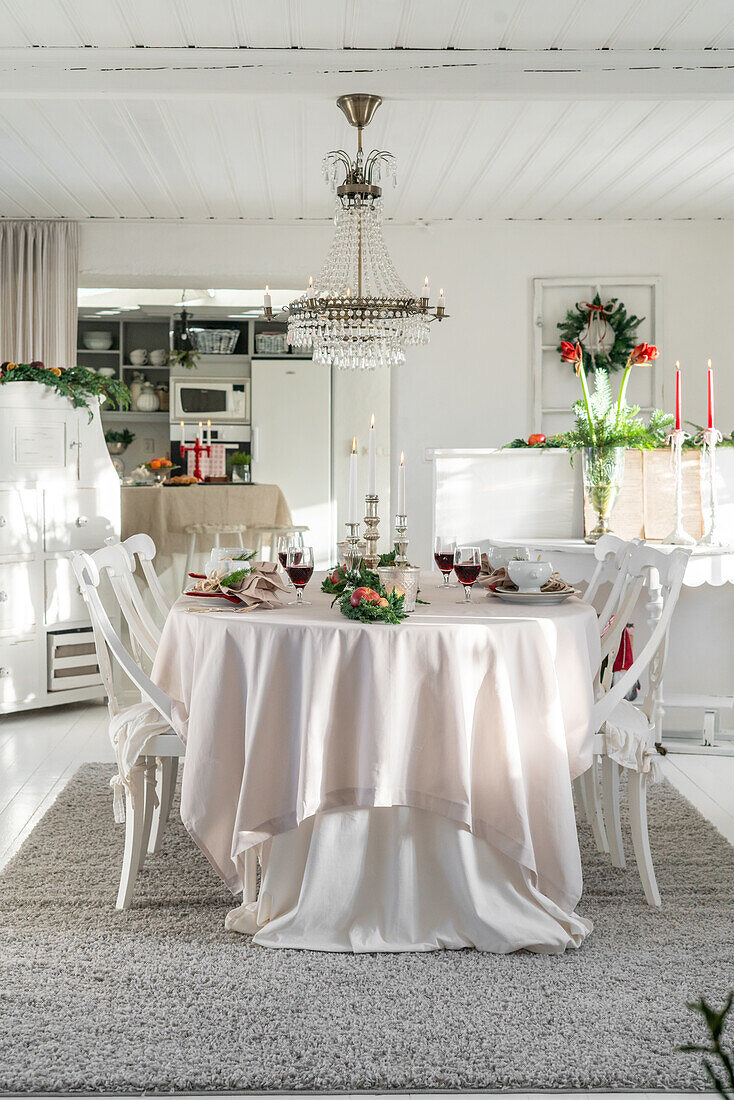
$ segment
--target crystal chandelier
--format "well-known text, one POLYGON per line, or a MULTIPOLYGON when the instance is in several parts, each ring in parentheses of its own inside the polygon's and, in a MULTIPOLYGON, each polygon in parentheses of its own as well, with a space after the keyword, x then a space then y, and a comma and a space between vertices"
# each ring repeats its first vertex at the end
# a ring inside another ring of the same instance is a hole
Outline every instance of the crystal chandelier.
POLYGON ((384 150, 362 151, 362 132, 383 100, 377 95, 356 94, 339 97, 337 105, 358 132, 356 157, 352 160, 345 150, 330 151, 323 160, 324 175, 336 193, 335 233, 328 256, 316 280, 311 279, 306 293, 289 305, 288 340, 291 345, 312 350, 314 361, 349 369, 371 369, 405 362, 405 345, 428 343, 430 321, 447 317, 442 291, 435 309, 430 308, 428 278, 418 299, 399 277, 383 239, 382 175, 395 181, 395 157, 384 150))

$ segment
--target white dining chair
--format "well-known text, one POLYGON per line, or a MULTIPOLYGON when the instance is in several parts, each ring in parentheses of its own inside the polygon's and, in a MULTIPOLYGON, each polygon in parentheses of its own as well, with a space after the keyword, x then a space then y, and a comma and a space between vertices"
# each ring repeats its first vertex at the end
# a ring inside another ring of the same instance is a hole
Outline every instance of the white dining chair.
MULTIPOLYGON (((601 536, 594 548, 596 565, 583 596, 584 601, 593 605, 602 585, 609 585, 610 589, 602 609, 597 611, 602 651, 602 663, 605 659, 613 665, 616 655, 609 652, 611 641, 609 633, 612 624, 616 621, 629 579, 627 565, 631 554, 644 541, 638 538, 626 541, 613 534, 601 536)), ((599 791, 600 778, 598 774, 597 761, 593 761, 592 767, 575 781, 575 787, 587 820, 592 829, 596 846, 600 852, 610 853, 599 791)))
POLYGON ((122 544, 129 556, 133 572, 139 562, 149 592, 158 611, 164 622, 171 609, 171 605, 165 594, 160 580, 153 564, 157 551, 155 543, 151 536, 144 532, 127 537, 122 544))
MULTIPOLYGON (((73 568, 90 615, 100 671, 107 694, 111 722, 117 737, 115 744, 120 774, 112 783, 125 785, 125 848, 116 908, 129 908, 138 872, 148 853, 156 799, 156 761, 177 760, 186 752, 183 744, 171 727, 171 700, 148 676, 123 645, 108 616, 99 596, 100 570, 92 556, 82 551, 73 551, 70 555, 73 568), (121 707, 115 690, 110 653, 148 706, 121 707), (136 734, 141 739, 136 751, 125 739, 136 734)), ((167 805, 160 798, 161 830, 171 804, 166 791, 167 805)))
MULTIPOLYGON (((626 773, 632 844, 647 903, 656 907, 661 904, 649 844, 647 820, 647 787, 654 775, 657 762, 655 711, 656 689, 663 672, 669 627, 678 599, 690 552, 679 547, 669 553, 641 543, 630 554, 626 563, 627 582, 613 622, 604 636, 602 650, 607 655, 616 654, 625 627, 640 597, 645 593, 652 630, 649 637, 628 669, 613 683, 613 656, 607 662, 593 710, 594 758, 602 763, 601 804, 612 865, 621 868, 626 867, 620 816, 620 777, 622 769, 626 773), (634 684, 644 676, 647 682, 644 698, 639 708, 625 698, 634 684)), ((587 790, 590 798, 598 799, 598 790, 595 784, 587 790)))

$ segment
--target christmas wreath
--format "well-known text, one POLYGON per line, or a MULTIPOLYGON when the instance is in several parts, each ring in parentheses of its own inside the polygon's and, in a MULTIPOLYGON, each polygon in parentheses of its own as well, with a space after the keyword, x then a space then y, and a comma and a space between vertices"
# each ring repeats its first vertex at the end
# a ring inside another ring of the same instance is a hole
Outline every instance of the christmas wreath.
POLYGON ((587 373, 602 369, 612 372, 624 369, 630 354, 638 343, 637 330, 644 319, 632 314, 628 314, 624 304, 614 297, 604 304, 597 293, 591 301, 579 302, 567 312, 565 319, 557 324, 560 336, 558 351, 562 352, 562 343, 580 344, 586 354, 585 367, 587 373))
POLYGON ((7 362, 0 363, 0 385, 18 381, 28 381, 35 382, 48 386, 60 396, 67 398, 76 407, 86 407, 92 420, 92 403, 101 397, 110 398, 119 409, 127 409, 130 404, 130 394, 126 385, 117 379, 104 377, 94 370, 79 366, 64 368, 46 368, 42 362, 36 361, 29 364, 18 364, 7 362))

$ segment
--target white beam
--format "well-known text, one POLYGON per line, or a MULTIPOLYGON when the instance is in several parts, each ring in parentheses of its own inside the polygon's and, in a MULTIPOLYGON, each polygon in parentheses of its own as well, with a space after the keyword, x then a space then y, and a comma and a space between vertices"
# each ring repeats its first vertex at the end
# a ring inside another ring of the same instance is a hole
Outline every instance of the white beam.
POLYGON ((734 99, 734 50, 557 50, 535 51, 497 50, 302 50, 137 48, 133 49, 0 48, 0 99, 127 98, 245 97, 251 95, 286 95, 326 99, 350 91, 371 91, 393 99, 534 100, 553 98, 565 100, 612 99, 734 99))

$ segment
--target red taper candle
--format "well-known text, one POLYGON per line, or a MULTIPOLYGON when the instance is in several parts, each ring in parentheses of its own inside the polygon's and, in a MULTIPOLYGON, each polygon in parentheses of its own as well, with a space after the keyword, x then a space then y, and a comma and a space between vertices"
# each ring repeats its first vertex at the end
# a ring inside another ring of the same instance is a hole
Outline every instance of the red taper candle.
POLYGON ((675 430, 680 431, 682 426, 681 417, 681 373, 679 363, 676 361, 676 396, 675 419, 675 430))
POLYGON ((708 428, 710 429, 714 428, 714 392, 713 371, 711 365, 711 361, 709 358, 708 363, 708 428))

